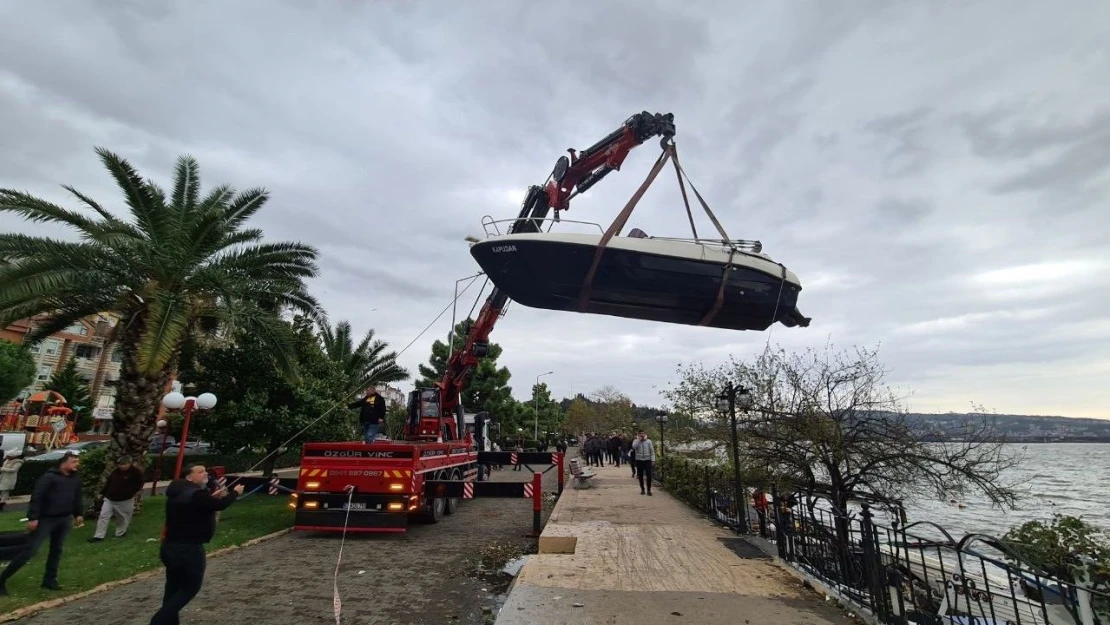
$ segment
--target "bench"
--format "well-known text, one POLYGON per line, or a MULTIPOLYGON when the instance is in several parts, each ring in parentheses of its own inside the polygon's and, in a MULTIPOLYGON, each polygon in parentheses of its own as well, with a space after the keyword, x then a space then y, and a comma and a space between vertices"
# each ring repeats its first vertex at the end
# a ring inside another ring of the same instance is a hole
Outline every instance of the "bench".
POLYGON ((570 465, 570 470, 571 474, 574 479, 574 488, 589 488, 593 485, 588 481, 596 475, 587 469, 583 469, 578 459, 572 459, 570 465))

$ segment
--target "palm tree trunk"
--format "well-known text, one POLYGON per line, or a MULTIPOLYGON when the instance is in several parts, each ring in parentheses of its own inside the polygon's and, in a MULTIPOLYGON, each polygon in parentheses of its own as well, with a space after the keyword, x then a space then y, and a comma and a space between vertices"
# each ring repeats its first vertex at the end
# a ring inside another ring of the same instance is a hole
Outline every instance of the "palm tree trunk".
MULTIPOLYGON (((155 430, 158 407, 165 388, 170 379, 174 357, 164 370, 152 375, 140 373, 137 360, 138 344, 144 322, 139 315, 120 322, 125 325, 120 337, 120 347, 122 360, 113 420, 113 427, 104 472, 99 479, 97 489, 102 488, 110 473, 115 469, 118 459, 124 455, 131 456, 140 467, 145 467, 151 438, 155 430)), ((141 507, 142 490, 136 498, 137 505, 141 507)), ((177 476, 166 476, 169 480, 177 476)))

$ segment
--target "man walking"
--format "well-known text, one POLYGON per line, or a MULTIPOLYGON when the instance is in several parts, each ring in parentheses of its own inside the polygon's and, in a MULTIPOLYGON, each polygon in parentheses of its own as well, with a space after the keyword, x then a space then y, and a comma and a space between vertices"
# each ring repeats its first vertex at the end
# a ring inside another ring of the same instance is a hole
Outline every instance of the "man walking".
POLYGON ((377 393, 375 388, 368 387, 363 398, 349 404, 348 409, 360 408, 360 414, 359 420, 363 430, 363 441, 368 444, 377 439, 382 420, 385 418, 386 410, 385 400, 377 393))
POLYGON ((210 494, 206 487, 209 475, 203 465, 191 465, 186 471, 184 479, 174 480, 166 490, 166 522, 160 556, 166 568, 166 581, 162 606, 150 621, 150 625, 178 625, 180 611, 198 594, 202 586, 206 565, 204 544, 209 543, 215 532, 217 512, 230 506, 245 489, 240 483, 230 491, 225 488, 210 494))
POLYGON ((76 454, 66 453, 57 467, 50 469, 37 480, 29 503, 27 528, 32 534, 25 548, 15 556, 0 575, 0 596, 7 596, 6 582, 35 555, 44 542, 49 538, 50 544, 42 587, 51 590, 61 590, 57 578, 64 541, 71 527, 81 527, 83 523, 83 508, 80 479, 77 474, 79 459, 76 454))
POLYGON ((637 475, 641 491, 641 494, 652 495, 653 464, 655 460, 655 452, 652 442, 647 437, 645 431, 640 430, 637 440, 633 441, 633 448, 635 451, 635 460, 637 468, 637 475), (645 482, 646 484, 646 494, 645 491, 645 482))
POLYGON ((119 460, 116 468, 109 476, 100 494, 103 500, 94 535, 89 538, 89 542, 100 542, 105 538, 112 516, 119 516, 115 537, 122 537, 126 534, 134 512, 134 498, 143 486, 143 472, 133 464, 130 456, 123 456, 119 460))

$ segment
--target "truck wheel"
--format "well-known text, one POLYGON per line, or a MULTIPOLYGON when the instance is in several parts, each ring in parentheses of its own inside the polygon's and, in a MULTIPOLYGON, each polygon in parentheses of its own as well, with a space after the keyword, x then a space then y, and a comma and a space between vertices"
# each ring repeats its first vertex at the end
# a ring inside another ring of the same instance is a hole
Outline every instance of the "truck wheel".
POLYGON ((425 517, 427 523, 436 523, 440 521, 444 515, 446 504, 446 498, 435 498, 428 502, 428 511, 425 517))
MULTIPOLYGON (((454 514, 457 510, 460 502, 459 498, 447 498, 443 514, 450 515, 454 514)), ((462 479, 461 473, 456 469, 451 472, 448 479, 457 481, 462 479)))

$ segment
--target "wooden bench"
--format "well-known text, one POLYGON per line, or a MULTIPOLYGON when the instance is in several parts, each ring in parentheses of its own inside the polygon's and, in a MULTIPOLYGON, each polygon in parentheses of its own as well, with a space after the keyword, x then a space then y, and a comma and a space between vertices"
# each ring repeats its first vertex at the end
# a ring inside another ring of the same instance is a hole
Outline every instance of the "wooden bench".
POLYGON ((570 470, 571 474, 574 479, 574 488, 589 488, 593 485, 588 481, 596 475, 587 469, 583 469, 578 459, 572 459, 570 465, 570 470))

